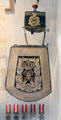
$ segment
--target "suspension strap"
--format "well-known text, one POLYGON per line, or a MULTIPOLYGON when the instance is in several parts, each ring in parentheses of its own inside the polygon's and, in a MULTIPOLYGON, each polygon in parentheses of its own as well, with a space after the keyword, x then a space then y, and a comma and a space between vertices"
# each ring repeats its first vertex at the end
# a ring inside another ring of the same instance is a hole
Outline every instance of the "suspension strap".
POLYGON ((47 31, 44 31, 43 42, 42 40, 42 44, 43 46, 45 42, 46 32, 47 31))
POLYGON ((24 28, 24 33, 26 45, 28 45, 27 37, 26 30, 24 28))

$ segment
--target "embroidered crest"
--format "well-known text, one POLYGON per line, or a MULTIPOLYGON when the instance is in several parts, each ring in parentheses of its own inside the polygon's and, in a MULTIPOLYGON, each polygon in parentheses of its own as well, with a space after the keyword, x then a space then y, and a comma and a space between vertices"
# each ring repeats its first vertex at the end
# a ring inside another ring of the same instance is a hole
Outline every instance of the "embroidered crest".
POLYGON ((31 14, 33 15, 29 18, 29 20, 28 24, 32 26, 32 27, 36 27, 36 26, 40 25, 40 18, 38 17, 36 12, 35 12, 31 14))
POLYGON ((35 92, 39 90, 39 92, 42 88, 42 77, 41 68, 40 57, 36 56, 26 56, 28 57, 24 56, 20 57, 22 56, 18 56, 17 66, 16 69, 17 67, 16 71, 15 82, 15 87, 19 90, 25 92, 23 91, 28 92, 35 92))

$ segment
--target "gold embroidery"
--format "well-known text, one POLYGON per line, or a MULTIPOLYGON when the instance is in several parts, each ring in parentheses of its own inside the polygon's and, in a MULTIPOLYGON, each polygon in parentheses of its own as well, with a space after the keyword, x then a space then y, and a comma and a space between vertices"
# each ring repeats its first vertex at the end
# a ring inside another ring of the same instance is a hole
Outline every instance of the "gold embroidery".
POLYGON ((39 25, 40 25, 40 20, 38 16, 37 18, 37 13, 36 14, 35 11, 29 19, 29 23, 27 23, 33 27, 34 26, 35 27, 39 25))

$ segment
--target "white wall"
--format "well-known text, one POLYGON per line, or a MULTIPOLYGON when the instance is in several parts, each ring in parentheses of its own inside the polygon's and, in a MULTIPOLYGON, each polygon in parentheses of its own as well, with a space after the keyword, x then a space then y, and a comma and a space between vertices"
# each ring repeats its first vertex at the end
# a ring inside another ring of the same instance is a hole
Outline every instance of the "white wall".
POLYGON ((57 81, 59 81, 59 93, 58 91, 59 96, 58 101, 59 99, 58 105, 59 103, 59 111, 58 120, 61 120, 61 109, 60 111, 61 107, 61 1, 59 0, 58 3, 58 13, 57 26, 57 41, 58 51, 58 55, 59 63, 58 64, 59 68, 59 72, 58 76, 59 76, 57 81))

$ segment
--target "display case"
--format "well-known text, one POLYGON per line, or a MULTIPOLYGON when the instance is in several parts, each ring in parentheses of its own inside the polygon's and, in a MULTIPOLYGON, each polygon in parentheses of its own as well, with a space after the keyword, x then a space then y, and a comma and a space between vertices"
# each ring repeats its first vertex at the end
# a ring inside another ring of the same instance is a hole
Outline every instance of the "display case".
MULTIPOLYGON (((35 32, 34 34, 31 34, 31 32, 24 30, 24 21, 25 11, 33 11, 32 5, 34 2, 34 0, 17 0, 15 5, 15 2, 14 5, 14 11, 9 12, 5 12, 4 15, 5 23, 4 21, 5 27, 5 38, 3 42, 3 44, 1 41, 0 47, 2 45, 4 46, 0 48, 0 62, 1 66, 0 71, 0 84, 1 82, 0 91, 0 110, 1 120, 6 119, 5 116, 5 105, 7 104, 11 104, 11 109, 13 109, 13 104, 19 104, 20 106, 20 113, 21 113, 21 105, 23 104, 27 104, 28 106, 28 110, 26 115, 25 113, 25 117, 27 114, 27 119, 43 120, 60 120, 61 118, 60 110, 61 102, 61 96, 60 98, 61 89, 60 84, 61 84, 60 80, 61 78, 60 73, 61 69, 60 68, 61 64, 60 60, 61 61, 61 24, 60 20, 61 16, 61 11, 60 13, 61 5, 60 6, 61 2, 60 0, 40 0, 39 3, 38 11, 40 11, 44 13, 46 13, 46 34, 44 44, 48 49, 50 73, 51 83, 51 94, 37 101, 31 102, 33 101, 28 102, 20 100, 15 97, 14 97, 16 94, 13 96, 6 91, 5 87, 6 83, 5 81, 6 79, 8 68, 10 52, 11 47, 14 46, 24 46, 28 45, 33 46, 42 46, 42 45, 44 34, 43 32, 39 33, 35 32), (44 113, 42 118, 40 117, 39 110, 39 104, 44 104, 44 107, 45 109, 43 113, 44 113), (30 114, 30 104, 36 104, 36 114, 30 114), (27 37, 27 41, 26 43, 25 37, 27 37), (28 44, 27 43, 28 41, 28 44)), ((21 119, 23 119, 22 114, 19 115, 20 120, 21 119)), ((12 63, 12 67, 10 68, 13 68, 14 63, 12 63)), ((21 54, 19 53, 24 51, 21 50, 21 51, 17 53, 21 54)), ((11 114, 12 118, 13 120, 13 114, 11 114)), ((8 78, 10 79, 12 76, 8 78)), ((18 88, 16 85, 17 89, 19 89, 18 88)), ((13 57, 13 56, 14 55, 10 56, 13 57)), ((21 58, 20 58, 18 59, 23 59, 21 58)), ((13 71, 15 71, 14 68, 13 71)), ((47 78, 46 76, 45 80, 47 78)), ((15 57, 14 60, 15 62, 15 57)), ((36 94, 35 96, 37 97, 36 94)), ((15 84, 17 85, 17 83, 15 84)), ((34 50, 33 51, 34 53, 34 50)), ((38 53, 39 55, 39 52, 38 53)), ((14 95, 14 92, 13 93, 14 95)))

